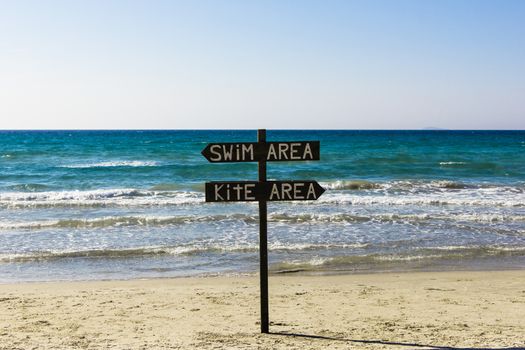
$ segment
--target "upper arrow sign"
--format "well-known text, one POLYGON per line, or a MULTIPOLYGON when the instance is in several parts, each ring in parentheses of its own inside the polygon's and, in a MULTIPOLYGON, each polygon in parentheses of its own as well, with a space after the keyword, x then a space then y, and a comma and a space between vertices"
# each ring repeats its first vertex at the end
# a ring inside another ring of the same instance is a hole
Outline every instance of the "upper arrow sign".
POLYGON ((258 142, 252 143, 211 143, 206 146, 201 153, 210 162, 218 163, 221 162, 251 162, 264 160, 269 161, 295 161, 320 160, 320 141, 297 141, 295 142, 258 142))

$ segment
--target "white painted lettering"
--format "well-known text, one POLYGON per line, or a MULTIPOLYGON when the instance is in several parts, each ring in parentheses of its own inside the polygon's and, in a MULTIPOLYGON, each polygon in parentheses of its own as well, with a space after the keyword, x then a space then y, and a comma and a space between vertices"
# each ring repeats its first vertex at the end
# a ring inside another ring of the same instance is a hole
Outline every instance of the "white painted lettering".
POLYGON ((301 160, 301 156, 299 154, 299 148, 301 144, 299 143, 291 143, 290 146, 290 159, 293 160, 301 160))
POLYGON ((223 148, 224 160, 229 161, 227 160, 232 160, 233 154, 233 150, 234 146, 233 145, 229 145, 229 146, 224 145, 223 148), (229 148, 229 149, 227 148, 228 146, 229 148))
POLYGON ((255 195, 252 195, 252 191, 255 187, 255 184, 246 184, 245 187, 245 200, 256 200, 255 195))
POLYGON ((280 196, 279 191, 277 186, 278 185, 274 183, 273 185, 272 183, 272 187, 270 195, 269 200, 280 200, 281 197, 280 196), (275 195, 275 199, 274 197, 275 195))
POLYGON ((280 143, 279 146, 279 159, 288 159, 287 155, 286 151, 287 152, 289 147, 288 144, 284 143, 280 143))
POLYGON ((222 202, 224 199, 219 193, 219 192, 222 188, 225 185, 221 184, 215 184, 214 187, 215 200, 217 201, 221 200, 222 202))
POLYGON ((243 144, 242 146, 243 160, 246 160, 245 155, 248 155, 248 160, 255 160, 254 153, 254 146, 253 144, 245 145, 243 144))
POLYGON ((293 189, 294 199, 294 200, 303 199, 304 199, 304 195, 301 194, 304 186, 306 184, 300 182, 294 183, 293 189))
POLYGON ((286 195, 290 201, 291 200, 293 199, 291 194, 292 190, 292 185, 288 183, 283 183, 282 186, 281 191, 282 189, 282 196, 281 196, 284 201, 286 195))
POLYGON ((212 145, 210 148, 210 153, 213 155, 209 158, 213 161, 220 161, 222 158, 222 156, 220 152, 221 146, 219 145, 212 145))
POLYGON ((267 160, 273 160, 277 159, 277 156, 276 151, 274 145, 275 144, 270 144, 269 147, 267 156, 267 160))
POLYGON ((314 183, 310 183, 308 189, 307 196, 306 194, 306 199, 316 199, 316 195, 314 185, 314 183))
POLYGON ((233 185, 233 190, 236 191, 236 200, 241 200, 241 190, 244 190, 244 186, 240 185, 242 184, 238 184, 234 186, 233 185))
POLYGON ((313 159, 313 154, 310 145, 310 143, 306 143, 306 144, 303 155, 303 159, 313 159), (309 157, 306 156, 309 155, 309 157))

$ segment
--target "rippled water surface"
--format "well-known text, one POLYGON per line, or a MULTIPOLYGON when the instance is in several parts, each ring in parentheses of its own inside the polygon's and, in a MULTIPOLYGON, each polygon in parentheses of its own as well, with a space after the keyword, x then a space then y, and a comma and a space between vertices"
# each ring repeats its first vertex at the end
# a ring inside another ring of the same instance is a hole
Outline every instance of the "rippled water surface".
MULTIPOLYGON (((210 164, 200 153, 208 142, 256 142, 256 131, 48 131, 44 132, 2 131, 0 135, 0 282, 12 281, 133 278, 255 272, 258 266, 258 206, 252 203, 204 204, 204 181, 257 180, 257 165, 249 163, 210 164)), ((525 268, 525 131, 273 131, 269 130, 268 141, 321 140, 321 161, 268 163, 268 179, 310 179, 319 181, 327 190, 318 201, 269 203, 269 258, 272 272, 307 271, 320 272, 436 269, 525 268)))

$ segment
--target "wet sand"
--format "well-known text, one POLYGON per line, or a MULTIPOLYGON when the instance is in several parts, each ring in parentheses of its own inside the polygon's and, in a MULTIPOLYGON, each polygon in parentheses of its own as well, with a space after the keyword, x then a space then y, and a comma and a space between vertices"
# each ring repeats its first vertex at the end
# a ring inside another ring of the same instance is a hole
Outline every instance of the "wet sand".
POLYGON ((307 276, 287 275, 270 277, 270 334, 260 334, 258 277, 219 277, 116 281, 37 283, 0 285, 0 349, 323 349, 525 349, 525 271, 477 272, 433 272, 323 276, 307 276))

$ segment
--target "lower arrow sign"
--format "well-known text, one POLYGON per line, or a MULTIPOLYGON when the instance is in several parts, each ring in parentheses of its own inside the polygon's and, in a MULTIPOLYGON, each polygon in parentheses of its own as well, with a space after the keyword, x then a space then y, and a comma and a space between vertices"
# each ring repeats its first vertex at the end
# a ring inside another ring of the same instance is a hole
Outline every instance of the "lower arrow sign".
POLYGON ((249 201, 284 201, 307 200, 316 200, 326 191, 315 181, 306 181, 277 181, 255 182, 246 181, 240 182, 207 182, 205 188, 206 198, 206 202, 226 202, 249 201))

